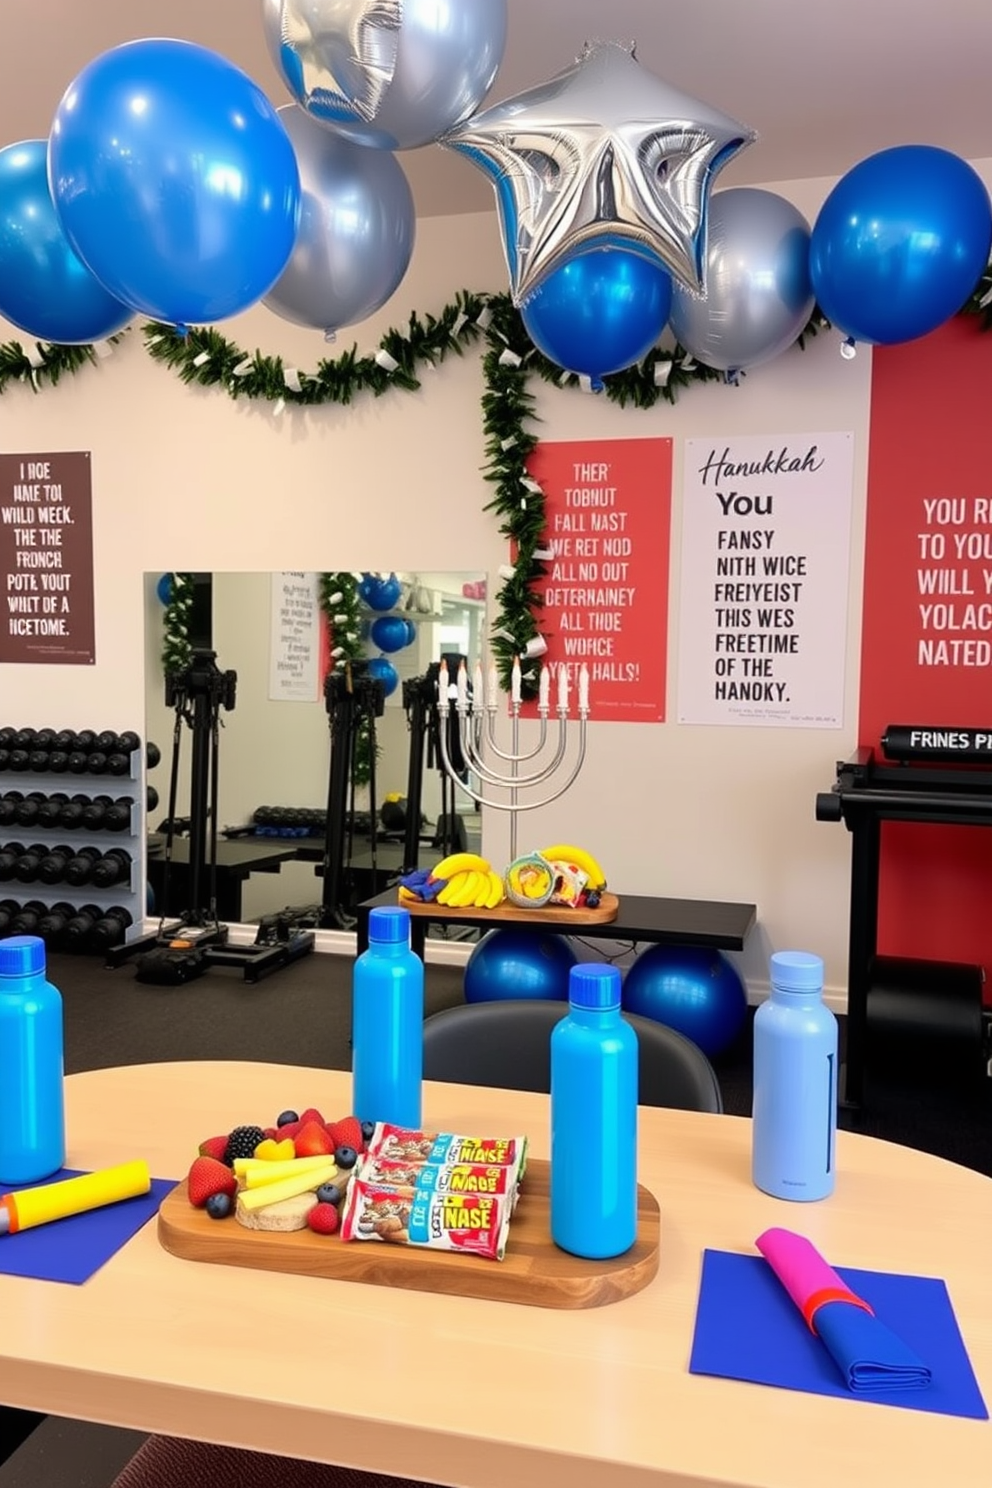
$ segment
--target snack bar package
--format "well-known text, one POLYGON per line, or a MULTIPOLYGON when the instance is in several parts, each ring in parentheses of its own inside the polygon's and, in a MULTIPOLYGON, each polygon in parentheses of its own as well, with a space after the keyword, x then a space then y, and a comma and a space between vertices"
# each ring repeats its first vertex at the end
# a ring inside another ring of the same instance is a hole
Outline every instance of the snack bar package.
POLYGON ((413 1164, 372 1157, 363 1164, 360 1176, 368 1181, 398 1188, 412 1187, 427 1191, 473 1194, 513 1195, 517 1185, 519 1163, 504 1166, 461 1163, 455 1164, 413 1164))
POLYGON ((398 1188, 357 1178, 351 1182, 345 1202, 341 1230, 341 1240, 373 1241, 458 1252, 501 1261, 505 1252, 511 1206, 510 1194, 459 1194, 414 1187, 398 1188))
POLYGON ((518 1176, 522 1177, 526 1150, 526 1137, 494 1138, 414 1131, 385 1123, 377 1123, 366 1153, 368 1161, 379 1159, 409 1164, 506 1166, 518 1168, 518 1176))

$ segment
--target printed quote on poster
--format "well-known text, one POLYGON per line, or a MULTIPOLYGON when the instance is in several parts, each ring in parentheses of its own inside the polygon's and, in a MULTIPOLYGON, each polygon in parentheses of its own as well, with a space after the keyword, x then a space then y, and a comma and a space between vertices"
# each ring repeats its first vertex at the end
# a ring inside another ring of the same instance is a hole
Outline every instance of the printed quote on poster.
POLYGON ((92 664, 95 660, 91 464, 89 452, 0 455, 0 581, 3 585, 4 610, 0 633, 0 663, 92 664))
POLYGON ((325 629, 320 608, 318 574, 286 571, 271 575, 271 608, 269 701, 320 701, 325 629))

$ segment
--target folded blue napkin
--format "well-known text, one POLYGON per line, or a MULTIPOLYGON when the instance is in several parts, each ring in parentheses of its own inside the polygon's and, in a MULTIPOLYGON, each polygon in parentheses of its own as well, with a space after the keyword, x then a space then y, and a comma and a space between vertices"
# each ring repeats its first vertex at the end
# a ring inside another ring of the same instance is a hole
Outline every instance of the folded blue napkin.
POLYGON ((900 1390, 929 1388, 932 1381, 932 1371, 901 1338, 875 1316, 859 1307, 843 1301, 826 1302, 816 1309, 814 1329, 839 1369, 849 1388, 857 1393, 879 1393, 900 1390))

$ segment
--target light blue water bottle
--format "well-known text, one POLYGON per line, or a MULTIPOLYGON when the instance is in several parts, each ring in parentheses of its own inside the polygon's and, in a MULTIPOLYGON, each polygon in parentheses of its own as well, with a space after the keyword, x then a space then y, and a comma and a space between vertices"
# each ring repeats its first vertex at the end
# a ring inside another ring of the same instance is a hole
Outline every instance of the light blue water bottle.
POLYGON ((637 1146, 638 1040, 633 1027, 620 1016, 621 978, 617 968, 599 962, 575 965, 569 974, 569 1011, 553 1030, 551 1038, 551 1235, 557 1246, 580 1257, 601 1259, 624 1254, 634 1243, 637 1232, 637 1146))
POLYGON ((410 949, 410 914, 404 907, 381 907, 369 911, 369 948, 356 959, 353 975, 353 1023, 352 1038, 353 1112, 361 1121, 386 1122, 414 1130, 420 1129, 422 1104, 424 988, 424 963, 410 949))
POLYGON ((65 1155, 63 1011, 61 993, 47 980, 45 945, 39 937, 14 935, 0 941, 0 1184, 9 1185, 27 1184, 47 1178, 64 1166, 65 1155))
POLYGON ((755 1186, 774 1197, 800 1201, 822 1200, 833 1192, 835 1181, 835 1147, 837 1116, 837 1021, 822 1001, 824 961, 814 954, 787 951, 774 954, 770 960, 771 994, 755 1014, 753 1039, 754 1077, 752 1149, 752 1175, 755 1186))

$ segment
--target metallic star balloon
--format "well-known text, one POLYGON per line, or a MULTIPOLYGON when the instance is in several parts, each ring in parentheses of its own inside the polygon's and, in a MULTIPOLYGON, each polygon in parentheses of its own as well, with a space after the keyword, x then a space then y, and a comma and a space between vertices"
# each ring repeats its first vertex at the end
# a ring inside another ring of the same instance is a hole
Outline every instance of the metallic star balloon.
POLYGON ((304 110, 314 119, 331 126, 374 119, 396 68, 403 0, 262 0, 263 24, 272 59, 304 110))
POLYGON ((756 138, 754 131, 712 107, 686 95, 642 69, 631 49, 613 42, 588 45, 579 60, 550 81, 507 100, 467 120, 440 140, 486 173, 494 183, 513 300, 519 307, 549 274, 585 247, 624 247, 659 265, 696 295, 705 289, 706 230, 709 190, 718 171, 756 138))

